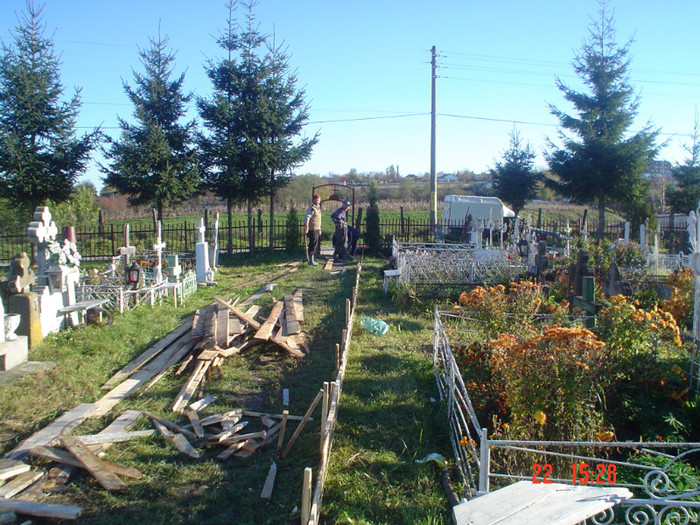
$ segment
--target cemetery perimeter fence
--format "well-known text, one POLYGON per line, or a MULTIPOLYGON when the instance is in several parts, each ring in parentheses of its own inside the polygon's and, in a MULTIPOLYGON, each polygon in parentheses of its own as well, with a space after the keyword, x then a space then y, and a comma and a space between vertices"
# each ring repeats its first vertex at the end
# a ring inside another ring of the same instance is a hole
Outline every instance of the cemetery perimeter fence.
MULTIPOLYGON (((105 260, 118 254, 118 248, 124 245, 123 224, 111 224, 103 229, 77 229, 77 246, 84 260, 105 260)), ((413 242, 426 243, 436 241, 429 220, 420 220, 407 217, 403 219, 382 219, 380 215, 379 227, 382 238, 387 239, 393 236, 401 242, 413 242)), ((163 224, 162 229, 162 236, 168 251, 181 253, 194 252, 198 238, 196 221, 184 221, 178 224, 163 224)), ((0 264, 7 265, 12 257, 19 252, 33 253, 32 247, 26 234, 26 229, 0 232, 0 264)), ((130 244, 139 249, 150 249, 155 239, 155 228, 141 224, 135 224, 130 227, 130 244)), ((249 250, 247 221, 233 221, 231 229, 231 248, 235 253, 249 250)), ((269 249, 269 221, 257 220, 254 225, 254 241, 256 249, 269 249)), ((286 220, 274 221, 273 232, 273 249, 284 249, 286 237, 286 220)), ((667 246, 673 246, 674 241, 681 238, 685 228, 662 229, 667 246)), ((620 238, 624 232, 624 223, 612 223, 606 226, 606 237, 613 239, 620 238)), ((225 219, 220 221, 218 244, 222 251, 227 250, 228 225, 225 219)), ((544 222, 539 226, 543 230, 563 234, 566 230, 566 222, 544 222)), ((446 226, 438 225, 444 229, 461 228, 464 224, 460 222, 446 226)), ((299 241, 304 243, 303 224, 299 224, 299 241)), ((366 230, 366 222, 356 225, 362 236, 366 230)), ((576 228, 571 228, 571 236, 583 235, 581 231, 576 228)), ((324 242, 329 242, 331 232, 324 232, 324 242)), ((595 235, 595 231, 590 224, 587 232, 589 236, 595 235)), ((207 242, 211 241, 209 230, 206 236, 207 242)))
POLYGON ((590 468, 592 476, 589 483, 596 484, 595 475, 612 469, 621 469, 639 474, 643 482, 625 482, 618 477, 615 481, 615 485, 626 487, 634 493, 633 498, 589 520, 592 525, 640 524, 687 525, 698 523, 700 512, 700 487, 679 487, 675 485, 672 469, 689 457, 700 452, 700 443, 573 441, 524 441, 493 439, 489 438, 487 429, 479 422, 450 345, 447 333, 453 338, 457 335, 456 327, 449 323, 447 331, 442 321, 461 319, 460 315, 434 309, 433 358, 434 371, 441 400, 446 400, 450 440, 463 484, 465 497, 470 498, 489 492, 491 479, 505 485, 522 479, 542 483, 542 471, 536 480, 533 475, 533 465, 553 465, 548 482, 573 484, 572 469, 583 464, 590 468), (642 455, 655 457, 664 466, 651 466, 635 460, 642 455))

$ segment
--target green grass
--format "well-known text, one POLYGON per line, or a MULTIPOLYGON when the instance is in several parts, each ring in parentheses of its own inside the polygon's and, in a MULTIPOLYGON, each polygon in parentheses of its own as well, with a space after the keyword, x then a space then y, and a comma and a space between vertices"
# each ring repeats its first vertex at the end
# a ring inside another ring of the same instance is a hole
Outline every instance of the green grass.
MULTIPOLYGON (((429 402, 436 394, 427 345, 430 340, 428 316, 417 320, 397 312, 381 291, 380 262, 368 263, 363 279, 358 316, 368 314, 383 318, 393 326, 386 336, 377 339, 355 328, 322 511, 331 521, 361 523, 445 523, 446 503, 439 487, 439 473, 431 466, 414 464, 414 460, 434 451, 446 452, 447 440, 439 403, 429 402)), ((105 459, 137 468, 145 475, 141 480, 126 480, 129 489, 122 493, 108 493, 83 471, 73 474, 64 494, 51 494, 43 501, 84 507, 81 523, 105 525, 128 523, 171 524, 297 523, 304 467, 312 467, 315 474, 319 459, 318 408, 313 422, 307 426, 285 460, 277 460, 278 473, 271 503, 258 498, 275 451, 268 448, 246 460, 230 459, 223 464, 214 458, 220 450, 205 451, 199 461, 187 458, 158 436, 111 446, 105 459)), ((153 309, 147 306, 115 318, 113 326, 72 329, 51 336, 30 352, 30 360, 54 360, 56 368, 12 382, 0 389, 0 447, 4 453, 78 403, 93 401, 104 395, 99 386, 124 365, 183 321, 194 309, 211 302, 211 295, 248 297, 262 285, 248 283, 259 276, 279 271, 282 254, 239 256, 223 261, 216 288, 201 288, 179 309, 167 303, 153 309)), ((336 275, 304 264, 258 301, 265 313, 272 305, 271 296, 280 297, 298 288, 304 289, 305 325, 310 338, 311 354, 301 363, 270 346, 255 347, 225 361, 221 373, 203 387, 202 395, 216 395, 218 402, 204 410, 203 415, 229 410, 253 399, 261 411, 282 412, 281 389, 290 388, 290 413, 303 415, 324 381, 334 380, 335 344, 340 342, 345 314, 345 298, 350 297, 355 272, 336 275)), ((126 409, 147 410, 184 424, 186 418, 169 413, 168 406, 190 374, 177 377, 170 373, 142 396, 130 396, 103 418, 84 422, 73 434, 98 432, 126 409)), ((141 417, 135 429, 151 428, 150 422, 141 417)), ((35 465, 49 469, 52 464, 35 460, 35 465)), ((289 424, 287 440, 296 425, 289 424)), ((259 430, 252 422, 249 431, 259 430)))

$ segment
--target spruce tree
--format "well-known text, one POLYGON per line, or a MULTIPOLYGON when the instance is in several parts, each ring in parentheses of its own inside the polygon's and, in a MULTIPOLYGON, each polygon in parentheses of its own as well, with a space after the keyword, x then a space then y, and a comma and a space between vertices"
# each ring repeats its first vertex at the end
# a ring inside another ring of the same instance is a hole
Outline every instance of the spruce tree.
POLYGON ((25 13, 21 16, 11 44, 3 46, 0 61, 0 196, 8 199, 9 203, 22 209, 25 215, 50 199, 55 203, 66 201, 70 196, 77 178, 85 171, 91 151, 96 144, 99 133, 95 131, 81 136, 76 136, 76 120, 81 106, 79 89, 68 101, 63 101, 64 89, 60 81, 59 60, 55 54, 52 40, 44 35, 45 27, 41 15, 43 7, 38 9, 28 0, 25 13))
POLYGON ((200 185, 200 174, 195 150, 193 146, 195 121, 180 123, 186 112, 186 105, 193 95, 184 93, 183 87, 185 74, 172 79, 175 54, 167 49, 168 39, 159 34, 157 39, 151 39, 149 49, 140 51, 141 62, 145 70, 144 74, 134 72, 135 87, 131 87, 125 81, 124 88, 134 107, 134 124, 119 118, 121 137, 111 141, 105 153, 111 164, 102 167, 106 174, 105 181, 120 193, 128 195, 130 205, 150 205, 156 207, 158 220, 162 220, 165 206, 185 199, 197 193, 200 185))
POLYGON ((536 194, 536 186, 540 175, 533 171, 534 161, 536 156, 529 143, 523 143, 519 132, 513 131, 510 135, 510 141, 509 148, 504 152, 500 161, 496 162, 495 168, 490 171, 495 188, 496 196, 512 207, 516 215, 524 208, 525 204, 534 198, 536 194))
POLYGON ((243 3, 248 12, 246 27, 239 29, 232 16, 237 2, 228 3, 227 30, 216 40, 226 54, 225 58, 208 64, 207 71, 215 93, 208 99, 198 99, 199 112, 208 133, 200 137, 200 147, 206 168, 206 180, 216 195, 227 200, 229 215, 233 202, 247 203, 249 244, 251 250, 255 247, 253 208, 266 194, 274 197, 275 192, 289 180, 284 173, 308 158, 317 138, 294 141, 309 116, 303 98, 304 93, 294 89, 296 78, 289 74, 287 57, 280 49, 266 47, 267 38, 256 30, 252 13, 253 3, 243 3))
POLYGON ((574 70, 587 88, 586 92, 576 91, 557 79, 557 86, 578 113, 572 116, 550 105, 551 112, 559 119, 561 148, 550 141, 547 162, 556 179, 547 181, 553 189, 579 203, 596 203, 599 211, 598 240, 603 239, 606 204, 619 203, 631 210, 644 198, 646 186, 642 177, 647 164, 656 154, 655 142, 658 132, 648 124, 639 132, 630 135, 629 130, 637 113, 639 100, 630 84, 628 73, 630 64, 629 53, 631 40, 621 47, 615 42, 615 31, 612 16, 607 13, 605 3, 601 2, 598 21, 593 21, 589 29, 589 36, 573 63, 574 70))
POLYGON ((700 204, 700 122, 696 113, 694 127, 690 143, 684 147, 688 155, 683 164, 678 164, 672 167, 671 173, 675 182, 675 187, 668 189, 668 202, 674 212, 686 214, 697 209, 700 204))

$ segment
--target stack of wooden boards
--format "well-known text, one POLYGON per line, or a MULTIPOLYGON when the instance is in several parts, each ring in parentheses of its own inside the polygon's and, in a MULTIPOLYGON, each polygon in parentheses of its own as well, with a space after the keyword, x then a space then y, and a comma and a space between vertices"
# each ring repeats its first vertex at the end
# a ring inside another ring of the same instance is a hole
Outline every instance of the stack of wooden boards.
MULTIPOLYGON (((303 358, 309 351, 305 333, 299 328, 304 319, 301 289, 279 301, 274 300, 269 315, 261 322, 255 319, 260 307, 252 306, 245 310, 236 306, 238 300, 228 301, 215 297, 216 302, 201 309, 185 319, 182 325, 152 346, 119 371, 101 387, 110 391, 94 403, 82 403, 22 442, 3 459, 6 469, 0 463, 0 511, 63 519, 75 519, 81 511, 80 507, 46 504, 32 501, 31 490, 37 490, 37 498, 43 490, 58 491, 67 480, 72 469, 85 468, 107 490, 116 491, 125 490, 126 486, 120 477, 140 478, 142 474, 135 469, 102 460, 98 457, 111 443, 154 435, 154 430, 128 432, 141 411, 127 411, 101 432, 91 436, 70 436, 71 432, 86 419, 101 417, 127 396, 140 389, 144 392, 178 364, 176 375, 191 370, 191 376, 170 406, 172 411, 186 414, 190 424, 181 425, 146 412, 160 434, 182 452, 193 458, 200 457, 197 449, 214 445, 226 447, 216 456, 220 461, 232 457, 245 458, 274 441, 281 446, 287 420, 301 420, 289 447, 310 417, 256 413, 240 409, 200 418, 197 411, 207 405, 202 400, 190 404, 203 381, 211 377, 212 370, 220 367, 225 359, 253 346, 270 342, 270 347, 280 349, 296 358, 303 358), (60 464, 48 471, 32 469, 30 465, 19 460, 28 455, 60 464), (255 420, 246 433, 240 432, 255 420), (11 499, 20 493, 23 500, 11 499)), ((274 478, 275 466, 266 485, 270 491, 274 478)), ((249 303, 264 295, 262 291, 242 303, 249 303)))

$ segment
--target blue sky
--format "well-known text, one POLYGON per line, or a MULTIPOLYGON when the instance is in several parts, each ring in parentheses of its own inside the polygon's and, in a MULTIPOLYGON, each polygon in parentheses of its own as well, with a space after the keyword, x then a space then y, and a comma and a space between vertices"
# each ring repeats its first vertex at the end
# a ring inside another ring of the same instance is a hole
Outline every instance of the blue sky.
MULTIPOLYGON (((557 124, 546 104, 572 111, 553 82, 556 75, 573 87, 580 86, 570 64, 599 8, 596 0, 494 0, 490 2, 446 0, 430 2, 415 0, 262 0, 254 11, 261 30, 287 43, 300 88, 304 88, 311 108, 307 134, 321 133, 312 158, 295 172, 322 174, 386 170, 390 165, 398 166, 402 175, 430 171, 430 49, 434 44, 438 50, 437 112, 437 171, 446 172, 468 169, 478 172, 491 168, 508 144, 509 131, 517 129, 539 154, 547 137, 556 138, 557 124)), ((170 47, 177 52, 176 72, 186 72, 185 88, 199 96, 209 96, 210 86, 204 72, 205 60, 220 56, 213 37, 224 27, 227 13, 223 0, 47 0, 43 16, 61 59, 61 78, 67 93, 80 86, 83 103, 78 125, 87 128, 102 126, 105 132, 116 135, 117 116, 129 119, 133 110, 123 91, 122 81, 133 84, 133 69, 141 70, 138 53, 159 30, 170 38, 170 47)), ((641 97, 635 131, 649 121, 662 130, 661 140, 668 142, 658 158, 682 163, 700 98, 700 2, 693 0, 609 0, 608 7, 614 11, 619 44, 633 36, 631 82, 641 97)), ((24 0, 0 0, 0 38, 8 44, 24 0)), ((100 185, 101 175, 93 163, 85 179, 100 185)), ((238 18, 243 23, 245 13, 239 8, 238 18)), ((545 166, 540 153, 537 164, 545 166)))

